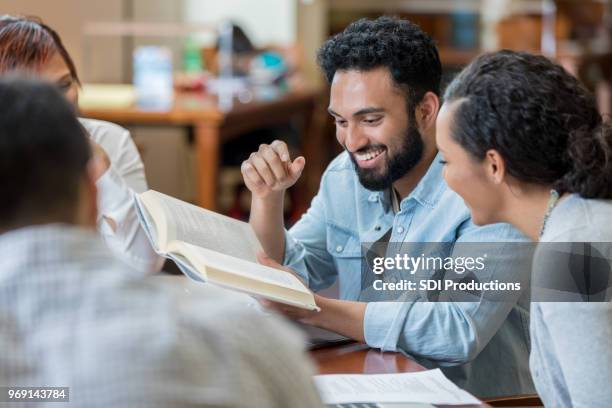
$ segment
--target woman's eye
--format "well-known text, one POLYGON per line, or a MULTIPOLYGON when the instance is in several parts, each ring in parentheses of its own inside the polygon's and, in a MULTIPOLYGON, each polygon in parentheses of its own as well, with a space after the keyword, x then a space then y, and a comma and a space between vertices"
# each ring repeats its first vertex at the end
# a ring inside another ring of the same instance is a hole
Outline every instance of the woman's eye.
POLYGON ((68 90, 72 85, 72 81, 70 80, 66 81, 63 81, 58 83, 59 88, 64 91, 68 90))
POLYGON ((444 160, 440 159, 442 160, 439 160, 439 161, 442 165, 446 165, 448 162, 444 160))

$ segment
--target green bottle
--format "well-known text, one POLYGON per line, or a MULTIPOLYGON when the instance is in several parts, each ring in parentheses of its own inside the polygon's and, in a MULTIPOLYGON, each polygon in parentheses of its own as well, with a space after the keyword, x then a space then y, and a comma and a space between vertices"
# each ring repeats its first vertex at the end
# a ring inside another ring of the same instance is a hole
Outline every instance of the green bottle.
POLYGON ((185 72, 190 73, 201 73, 203 70, 203 66, 200 48, 197 42, 191 37, 187 39, 185 46, 183 58, 183 67, 185 72))

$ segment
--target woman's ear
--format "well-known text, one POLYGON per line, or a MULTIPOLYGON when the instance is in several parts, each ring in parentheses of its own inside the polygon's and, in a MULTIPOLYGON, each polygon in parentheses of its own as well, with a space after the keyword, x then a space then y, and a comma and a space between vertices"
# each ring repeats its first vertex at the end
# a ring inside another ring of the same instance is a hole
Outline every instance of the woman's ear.
POLYGON ((415 112, 418 129, 422 132, 424 132, 434 126, 435 126, 436 120, 440 107, 440 101, 437 95, 432 92, 427 92, 417 107, 415 112))
POLYGON ((505 162, 503 158, 497 150, 491 149, 485 153, 485 159, 483 163, 487 177, 493 184, 499 185, 503 183, 505 179, 506 175, 505 162))

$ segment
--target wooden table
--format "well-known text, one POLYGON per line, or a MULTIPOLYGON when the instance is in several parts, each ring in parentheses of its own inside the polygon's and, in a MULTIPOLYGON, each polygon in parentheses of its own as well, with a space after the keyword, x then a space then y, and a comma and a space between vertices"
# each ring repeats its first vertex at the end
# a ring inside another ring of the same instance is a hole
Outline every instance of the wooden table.
MULTIPOLYGON (((400 353, 385 352, 375 349, 369 348, 367 345, 360 343, 351 344, 316 350, 311 352, 311 356, 314 360, 318 368, 319 374, 373 374, 396 373, 425 371, 424 367, 400 353)), ((459 406, 453 406, 454 408, 465 407, 491 407, 483 402, 481 405, 459 406)))
MULTIPOLYGON (((180 93, 176 95, 173 107, 167 111, 148 111, 133 107, 125 109, 82 109, 81 113, 84 117, 104 120, 124 125, 165 125, 184 126, 192 129, 194 135, 197 164, 197 205, 214 210, 216 205, 220 147, 222 143, 247 132, 275 124, 286 123, 295 118, 300 119, 302 134, 306 141, 311 124, 313 111, 318 93, 311 90, 290 91, 272 100, 243 103, 236 101, 231 109, 223 111, 218 106, 216 97, 201 93, 180 93)), ((306 146, 306 151, 314 148, 306 146)))

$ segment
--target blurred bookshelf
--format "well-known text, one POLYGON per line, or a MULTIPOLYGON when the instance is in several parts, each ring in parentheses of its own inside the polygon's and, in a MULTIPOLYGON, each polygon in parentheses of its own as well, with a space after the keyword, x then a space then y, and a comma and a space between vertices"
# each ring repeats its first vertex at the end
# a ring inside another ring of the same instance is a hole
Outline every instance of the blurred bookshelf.
POLYGON ((381 15, 391 15, 408 19, 417 24, 435 40, 438 46, 442 63, 447 68, 458 68, 466 64, 480 52, 481 46, 479 37, 481 28, 480 19, 480 0, 451 1, 445 0, 412 1, 390 0, 369 1, 365 0, 330 0, 329 5, 328 15, 329 27, 328 36, 342 31, 350 23, 361 18, 375 18, 381 15))
MULTIPOLYGON (((443 69, 443 86, 451 80, 455 74, 480 53, 504 48, 543 54, 556 59, 579 78, 597 94, 601 112, 612 114, 612 91, 608 84, 612 83, 612 18, 611 1, 607 0, 300 0, 298 10, 298 42, 304 46, 305 55, 313 57, 305 59, 306 72, 310 80, 324 83, 314 57, 317 49, 329 36, 340 32, 352 22, 361 18, 376 18, 382 15, 393 15, 408 19, 416 23, 433 37, 438 46, 443 69)), ((325 112, 319 112, 319 121, 326 126, 326 135, 323 139, 329 154, 328 161, 339 152, 339 147, 335 140, 333 127, 328 120, 325 112)))
POLYGON ((319 18, 324 21, 322 38, 342 31, 348 24, 360 18, 375 18, 382 15, 392 15, 411 20, 432 36, 438 45, 443 66, 447 68, 460 68, 482 51, 504 48, 542 53, 552 56, 581 48, 601 48, 602 38, 610 37, 604 32, 612 25, 610 1, 606 0, 311 0, 301 2, 317 5, 319 18))

